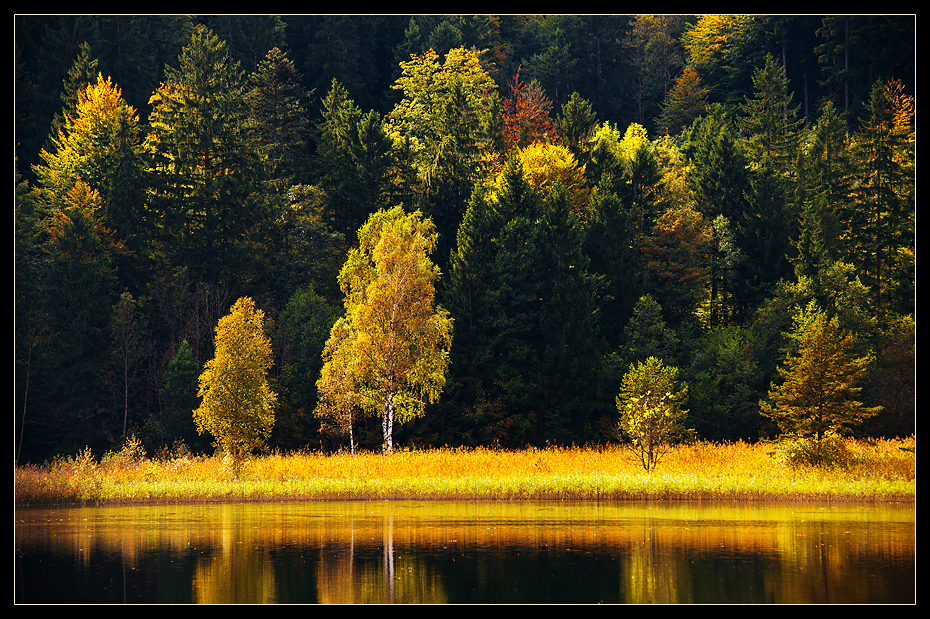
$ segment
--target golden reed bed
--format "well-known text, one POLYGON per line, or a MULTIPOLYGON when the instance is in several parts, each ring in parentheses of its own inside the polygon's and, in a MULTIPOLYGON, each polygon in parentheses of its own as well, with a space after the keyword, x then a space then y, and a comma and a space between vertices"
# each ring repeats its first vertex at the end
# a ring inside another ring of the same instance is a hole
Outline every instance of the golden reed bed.
POLYGON ((844 461, 828 466, 802 466, 790 464, 771 444, 724 443, 696 443, 678 446, 668 453, 655 471, 647 472, 620 446, 509 450, 452 448, 374 453, 315 453, 273 454, 246 461, 238 477, 233 476, 221 457, 176 457, 157 460, 140 456, 138 449, 128 448, 97 460, 88 452, 39 466, 31 465, 16 468, 15 499, 17 506, 35 504, 383 499, 458 500, 620 500, 624 499, 709 500, 722 499, 767 500, 914 501, 916 487, 915 438, 893 440, 847 441, 844 461))

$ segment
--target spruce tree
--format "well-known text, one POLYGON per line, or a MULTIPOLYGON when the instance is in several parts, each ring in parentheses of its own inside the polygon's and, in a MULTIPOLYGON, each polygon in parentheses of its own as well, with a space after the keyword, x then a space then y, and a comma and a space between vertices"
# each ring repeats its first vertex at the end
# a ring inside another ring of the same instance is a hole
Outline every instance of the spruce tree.
POLYGON ((309 164, 309 112, 310 96, 301 85, 301 77, 286 54, 277 48, 272 48, 250 77, 247 98, 252 119, 251 133, 264 164, 264 179, 272 192, 280 195, 292 185, 308 182, 309 164))
POLYGON ((853 353, 855 337, 841 331, 837 316, 830 318, 812 301, 805 310, 796 315, 794 336, 798 345, 797 353, 789 353, 778 371, 783 380, 778 384, 773 383, 769 392, 769 399, 760 402, 761 414, 774 420, 783 434, 801 438, 813 438, 819 443, 827 434, 846 431, 879 412, 881 407, 867 407, 856 399, 862 388, 855 385, 865 378, 872 360, 871 355, 857 356, 853 353))
POLYGON ((148 172, 150 211, 154 218, 149 224, 163 232, 163 248, 173 260, 187 264, 200 280, 223 281, 235 273, 238 278, 247 277, 246 266, 253 260, 256 238, 260 238, 268 219, 262 201, 256 199, 261 166, 249 133, 249 108, 245 97, 246 81, 239 64, 231 58, 225 43, 204 26, 198 26, 179 58, 177 67, 166 66, 166 79, 149 101, 155 107, 150 117, 151 130, 145 140, 152 162, 148 172))

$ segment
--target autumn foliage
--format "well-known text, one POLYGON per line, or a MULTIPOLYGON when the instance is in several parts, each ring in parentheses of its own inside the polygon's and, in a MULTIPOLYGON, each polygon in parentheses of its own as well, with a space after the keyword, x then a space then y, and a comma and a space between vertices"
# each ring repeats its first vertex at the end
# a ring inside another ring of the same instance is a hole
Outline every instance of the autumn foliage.
POLYGON ((254 450, 263 446, 274 424, 274 409, 277 397, 267 382, 267 373, 272 364, 270 340, 264 333, 264 312, 256 309, 251 298, 243 297, 234 304, 229 314, 221 319, 216 328, 215 344, 216 350, 213 360, 208 361, 200 377, 198 396, 203 398, 201 405, 193 414, 199 432, 208 432, 213 435, 219 448, 230 458, 233 470, 238 471, 241 461, 254 450))
POLYGON ((437 241, 433 223, 417 212, 407 216, 400 206, 373 214, 359 232, 359 247, 351 251, 338 279, 345 295, 345 316, 336 322, 324 351, 325 364, 318 385, 321 394, 316 414, 324 419, 336 419, 336 425, 350 431, 354 408, 358 408, 370 415, 381 415, 385 451, 393 450, 392 432, 395 419, 401 423, 422 415, 426 404, 435 402, 443 388, 452 336, 452 320, 444 309, 435 305, 435 283, 439 276, 438 268, 428 258, 437 241))
POLYGON ((549 142, 557 141, 555 130, 549 116, 552 104, 536 81, 528 83, 521 81, 519 68, 509 84, 509 96, 503 100, 503 128, 505 147, 507 151, 524 148, 538 141, 549 142))

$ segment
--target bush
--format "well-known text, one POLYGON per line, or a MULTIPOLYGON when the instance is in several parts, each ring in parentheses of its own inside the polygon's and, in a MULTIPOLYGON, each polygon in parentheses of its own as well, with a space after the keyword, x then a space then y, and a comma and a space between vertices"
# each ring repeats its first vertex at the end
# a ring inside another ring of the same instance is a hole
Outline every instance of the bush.
POLYGON ((810 437, 786 437, 780 440, 776 448, 777 455, 793 466, 829 467, 846 466, 850 463, 852 455, 843 438, 835 432, 827 432, 820 440, 810 437))

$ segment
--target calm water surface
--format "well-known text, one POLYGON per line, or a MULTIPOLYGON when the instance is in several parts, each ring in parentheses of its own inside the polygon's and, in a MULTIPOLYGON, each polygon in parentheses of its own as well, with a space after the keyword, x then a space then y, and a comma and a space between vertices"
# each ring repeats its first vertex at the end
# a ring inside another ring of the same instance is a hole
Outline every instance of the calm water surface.
POLYGON ((476 502, 362 501, 356 502, 267 503, 15 509, 15 602, 24 603, 915 603, 915 505, 707 503, 689 502, 476 502))

